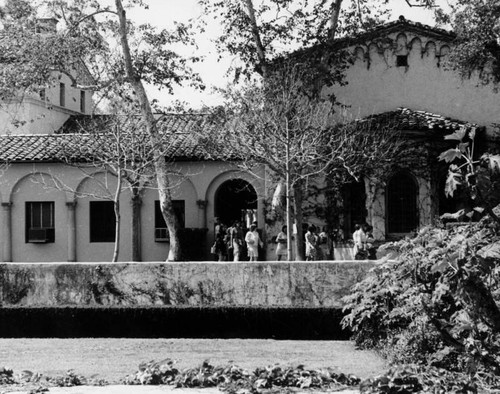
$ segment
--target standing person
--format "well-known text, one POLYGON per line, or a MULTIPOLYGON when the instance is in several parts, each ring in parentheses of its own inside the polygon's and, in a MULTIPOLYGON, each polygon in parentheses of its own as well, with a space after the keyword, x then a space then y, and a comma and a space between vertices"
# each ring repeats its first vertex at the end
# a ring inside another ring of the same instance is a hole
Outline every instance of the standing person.
POLYGON ((322 231, 318 236, 318 240, 319 248, 321 256, 320 260, 329 260, 330 258, 330 246, 331 242, 330 241, 329 230, 327 226, 324 226, 322 231))
POLYGON ((305 235, 306 258, 306 261, 313 261, 317 259, 317 240, 318 242, 317 236, 315 233, 316 229, 314 225, 309 225, 308 230, 305 235))
POLYGON ((355 227, 355 231, 353 234, 354 247, 353 250, 354 260, 364 260, 366 252, 366 234, 362 226, 356 223, 355 227))
POLYGON ((282 227, 281 232, 277 234, 276 241, 277 245, 276 252, 277 261, 280 261, 283 256, 287 257, 288 253, 287 248, 287 226, 285 225, 283 226, 282 227))
POLYGON ((218 256, 218 261, 225 261, 226 257, 227 251, 225 240, 226 231, 224 225, 220 222, 218 218, 216 218, 215 233, 214 253, 218 256))
POLYGON ((229 228, 230 234, 230 243, 233 249, 233 261, 239 261, 243 250, 243 232, 239 221, 235 220, 233 226, 229 228))
POLYGON ((258 261, 258 249, 260 245, 262 248, 262 242, 260 239, 259 233, 257 231, 257 227, 255 223, 251 223, 249 231, 246 233, 245 240, 247 246, 249 261, 258 261))
POLYGON ((224 237, 224 241, 226 246, 226 250, 227 254, 226 259, 228 261, 232 261, 234 257, 234 250, 232 241, 231 232, 232 227, 228 227, 226 230, 226 233, 224 237))
POLYGON ((371 260, 375 260, 377 259, 376 254, 377 249, 375 245, 374 244, 375 240, 373 234, 373 227, 369 225, 366 225, 365 234, 366 232, 366 242, 367 258, 371 260))

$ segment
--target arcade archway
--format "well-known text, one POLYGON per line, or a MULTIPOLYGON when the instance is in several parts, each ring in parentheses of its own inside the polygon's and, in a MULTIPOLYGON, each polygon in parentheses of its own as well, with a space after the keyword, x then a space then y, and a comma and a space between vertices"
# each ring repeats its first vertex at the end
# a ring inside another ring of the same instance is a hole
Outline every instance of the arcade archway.
POLYGON ((236 220, 243 221, 246 226, 248 220, 251 220, 252 215, 256 221, 257 205, 257 193, 251 184, 242 179, 233 179, 224 182, 217 190, 215 194, 215 201, 214 205, 215 209, 214 215, 224 224, 228 226, 232 224, 236 220))

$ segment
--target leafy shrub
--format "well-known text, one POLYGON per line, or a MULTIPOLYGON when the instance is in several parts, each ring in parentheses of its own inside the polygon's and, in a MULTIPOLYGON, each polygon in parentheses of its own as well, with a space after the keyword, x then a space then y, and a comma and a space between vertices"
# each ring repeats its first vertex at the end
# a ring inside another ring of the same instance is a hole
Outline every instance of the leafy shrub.
POLYGON ((11 384, 15 383, 15 380, 13 374, 13 370, 10 369, 5 367, 0 367, 0 384, 4 385, 7 384, 11 384))
POLYGON ((403 240, 390 245, 400 253, 397 261, 387 261, 374 268, 369 276, 354 287, 352 293, 344 299, 348 313, 341 323, 353 331, 356 344, 362 347, 377 349, 395 363, 414 363, 463 372, 473 376, 483 373, 497 375, 500 371, 500 312, 498 306, 500 298, 499 286, 500 260, 500 223, 486 215, 480 222, 464 225, 429 227, 422 229, 415 238, 403 240))
POLYGON ((330 369, 306 370, 303 366, 283 368, 277 365, 264 368, 257 368, 253 373, 234 365, 230 365, 222 367, 214 367, 205 361, 200 367, 180 371, 175 368, 173 360, 167 359, 159 362, 152 361, 148 363, 144 363, 139 366, 139 371, 125 379, 125 384, 168 384, 178 387, 196 387, 201 388, 216 387, 229 392, 238 392, 243 389, 247 392, 260 392, 264 390, 282 388, 287 392, 286 388, 307 388, 330 389, 358 385, 361 381, 353 375, 338 374, 330 369))
POLYGON ((70 387, 84 385, 88 384, 87 380, 84 376, 78 375, 72 370, 68 370, 65 376, 59 377, 51 377, 46 379, 51 385, 59 387, 70 387))
POLYGON ((409 365, 402 367, 392 368, 386 374, 365 380, 360 384, 360 391, 366 393, 415 393, 419 392, 432 393, 478 393, 481 387, 488 386, 494 390, 500 389, 500 377, 486 378, 483 376, 476 377, 475 381, 466 375, 433 367, 428 367, 422 368, 421 366, 409 365))

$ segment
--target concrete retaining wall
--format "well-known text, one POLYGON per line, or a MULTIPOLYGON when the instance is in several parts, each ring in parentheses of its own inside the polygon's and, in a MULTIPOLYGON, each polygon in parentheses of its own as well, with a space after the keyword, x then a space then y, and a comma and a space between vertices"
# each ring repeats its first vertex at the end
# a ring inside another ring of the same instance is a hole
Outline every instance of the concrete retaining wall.
POLYGON ((92 263, 79 264, 59 263, 6 263, 0 265, 0 304, 7 306, 90 306, 94 305, 115 306, 167 305, 184 306, 266 306, 325 307, 342 308, 342 298, 353 284, 361 280, 376 263, 365 261, 349 261, 344 262, 297 262, 221 263, 215 262, 193 263, 92 263))

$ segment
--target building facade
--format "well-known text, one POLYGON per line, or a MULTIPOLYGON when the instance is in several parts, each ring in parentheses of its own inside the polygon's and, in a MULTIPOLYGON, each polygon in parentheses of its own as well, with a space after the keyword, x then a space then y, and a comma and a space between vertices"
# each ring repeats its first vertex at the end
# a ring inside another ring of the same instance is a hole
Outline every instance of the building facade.
MULTIPOLYGON (((414 141, 415 151, 408 153, 408 159, 392 167, 391 172, 347 185, 343 191, 341 211, 334 224, 349 238, 355 223, 366 222, 374 227, 374 236, 381 241, 398 238, 432 222, 440 214, 457 208, 457 204, 444 196, 443 190, 446 168, 436 160, 444 135, 462 128, 473 128, 483 132, 487 139, 493 140, 500 120, 497 94, 493 86, 481 84, 475 75, 464 81, 446 67, 446 56, 454 39, 451 33, 401 19, 354 38, 342 40, 337 44, 348 48, 354 57, 353 65, 346 70, 347 85, 332 87, 340 104, 338 112, 340 121, 370 122, 374 129, 388 125, 414 141)), ((69 138, 60 132, 71 119, 92 112, 91 94, 78 88, 70 76, 63 75, 60 84, 39 95, 14 104, 20 109, 5 107, 2 119, 4 137, 0 140, 0 197, 2 208, 0 219, 0 257, 3 262, 106 261, 111 259, 114 246, 114 214, 110 197, 116 186, 116 178, 99 168, 63 164, 58 156, 62 138, 69 138), (23 118, 37 121, 20 122, 23 118)), ((271 240, 283 223, 273 218, 269 203, 276 185, 272 184, 264 168, 258 176, 241 171, 235 162, 205 160, 196 153, 197 141, 179 137, 183 149, 169 165, 175 173, 173 195, 175 209, 188 237, 200 251, 193 259, 211 260, 210 247, 213 242, 216 218, 229 225, 233 220, 256 221, 266 244, 263 259, 275 260, 274 245, 271 240)), ((166 228, 159 212, 157 191, 152 183, 142 193, 140 209, 140 248, 142 261, 161 261, 166 259, 169 245, 166 228)), ((125 189, 120 196, 121 232, 119 261, 132 260, 131 192, 125 189)), ((184 135, 189 134, 189 118, 167 114, 163 119, 165 129, 184 135)), ((322 226, 327 224, 326 217, 308 216, 305 221, 322 226)), ((321 197, 318 204, 326 204, 321 197)))

